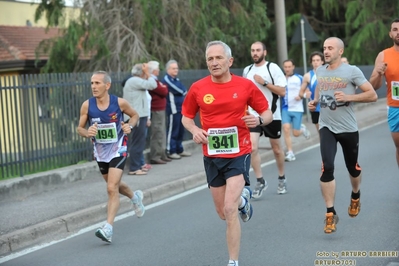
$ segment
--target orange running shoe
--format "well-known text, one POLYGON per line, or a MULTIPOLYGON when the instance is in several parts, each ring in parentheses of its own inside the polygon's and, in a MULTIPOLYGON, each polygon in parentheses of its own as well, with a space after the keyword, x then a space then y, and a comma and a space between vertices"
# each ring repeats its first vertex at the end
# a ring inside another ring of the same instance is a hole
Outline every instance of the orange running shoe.
POLYGON ((360 198, 355 200, 351 198, 351 202, 349 207, 348 208, 348 212, 349 216, 353 218, 357 216, 359 214, 361 205, 360 200, 360 198))
POLYGON ((328 234, 332 233, 336 231, 336 224, 338 223, 339 219, 338 215, 335 215, 331 212, 327 213, 326 214, 325 224, 324 231, 327 235, 328 234))

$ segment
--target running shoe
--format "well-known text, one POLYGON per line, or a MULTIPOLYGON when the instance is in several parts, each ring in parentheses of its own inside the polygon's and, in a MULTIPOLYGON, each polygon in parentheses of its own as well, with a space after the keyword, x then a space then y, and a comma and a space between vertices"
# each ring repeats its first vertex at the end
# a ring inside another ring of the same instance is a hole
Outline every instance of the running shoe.
POLYGON ((357 216, 359 214, 361 205, 360 200, 360 198, 355 200, 351 198, 351 202, 349 207, 348 208, 348 212, 349 216, 353 218, 357 216))
POLYGON ((339 219, 338 215, 335 215, 331 212, 327 213, 326 214, 324 230, 325 233, 328 234, 332 233, 336 231, 336 224, 338 224, 339 220, 339 219))
POLYGON ((241 195, 245 200, 246 202, 243 208, 239 209, 240 215, 241 218, 243 222, 246 222, 250 220, 252 216, 253 212, 253 209, 251 204, 249 201, 252 197, 252 192, 249 187, 244 187, 244 188, 241 195))
POLYGON ((137 197, 138 198, 137 202, 136 202, 132 200, 133 205, 133 209, 137 217, 140 218, 144 215, 145 211, 145 208, 143 204, 143 198, 144 196, 142 191, 141 190, 136 190, 134 193, 137 197))
POLYGON ((277 192, 279 194, 283 194, 287 193, 287 190, 286 179, 279 179, 279 182, 277 192))
POLYGON ((307 139, 311 138, 310 137, 310 132, 304 124, 301 124, 301 130, 303 134, 303 136, 307 139))
POLYGON ((290 152, 287 152, 285 159, 285 161, 292 162, 290 161, 295 161, 296 159, 296 158, 293 152, 292 151, 288 151, 290 152))
POLYGON ((261 197, 264 190, 266 190, 268 188, 268 184, 265 180, 265 184, 263 184, 259 182, 258 181, 253 191, 252 197, 255 199, 257 199, 261 197))
POLYGON ((113 235, 112 229, 110 229, 104 225, 104 226, 96 230, 95 235, 99 238, 106 242, 111 243, 112 241, 112 233, 113 235))

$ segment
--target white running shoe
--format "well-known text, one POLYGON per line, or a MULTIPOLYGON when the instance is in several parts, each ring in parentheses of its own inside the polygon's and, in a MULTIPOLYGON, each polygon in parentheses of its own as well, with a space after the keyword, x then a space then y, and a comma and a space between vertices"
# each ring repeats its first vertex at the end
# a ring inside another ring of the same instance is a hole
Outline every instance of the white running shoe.
POLYGON ((255 199, 257 199, 261 197, 263 192, 264 191, 268 188, 268 184, 266 180, 265 183, 266 184, 263 184, 259 182, 258 181, 253 191, 252 197, 255 199))
POLYGON ((287 193, 286 179, 279 179, 279 182, 277 192, 279 194, 283 194, 287 193))
POLYGON ((249 187, 244 187, 241 195, 245 200, 246 202, 243 208, 239 209, 240 216, 243 222, 246 222, 250 220, 252 216, 253 212, 253 209, 251 204, 249 201, 252 197, 252 192, 249 187))
POLYGON ((137 202, 135 202, 132 200, 133 205, 133 209, 137 217, 140 218, 144 215, 145 211, 145 208, 143 204, 143 200, 144 196, 142 191, 140 190, 136 190, 134 193, 138 199, 137 202))
POLYGON ((310 137, 310 132, 304 124, 301 124, 301 130, 303 134, 303 136, 307 139, 311 138, 310 137))
POLYGON ((287 152, 285 159, 285 161, 292 162, 290 161, 295 161, 296 159, 296 158, 293 152, 291 151, 289 152, 287 152))
POLYGON ((112 241, 112 233, 113 235, 112 229, 110 229, 104 225, 104 226, 96 230, 95 235, 99 238, 106 242, 111 243, 112 241))

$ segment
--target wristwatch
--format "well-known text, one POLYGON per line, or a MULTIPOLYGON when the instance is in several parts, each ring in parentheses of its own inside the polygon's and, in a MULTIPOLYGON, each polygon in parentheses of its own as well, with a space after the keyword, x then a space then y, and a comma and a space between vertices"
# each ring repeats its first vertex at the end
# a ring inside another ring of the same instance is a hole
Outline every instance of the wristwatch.
POLYGON ((263 118, 260 116, 258 117, 259 119, 260 124, 258 125, 262 125, 264 122, 263 118))
POLYGON ((268 84, 268 83, 265 79, 263 86, 265 86, 265 88, 268 84))
POLYGON ((133 126, 131 125, 129 125, 131 130, 133 130, 133 126))

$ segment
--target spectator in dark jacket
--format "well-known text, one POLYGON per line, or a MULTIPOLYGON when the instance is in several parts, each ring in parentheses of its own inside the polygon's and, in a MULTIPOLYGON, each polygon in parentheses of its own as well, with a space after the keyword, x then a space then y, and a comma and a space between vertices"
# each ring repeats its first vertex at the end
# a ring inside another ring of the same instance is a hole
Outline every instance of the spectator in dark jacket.
POLYGON ((166 65, 166 70, 167 74, 164 76, 163 83, 167 85, 168 89, 167 102, 166 109, 166 113, 168 117, 167 124, 167 145, 168 157, 172 159, 179 159, 183 156, 191 156, 190 152, 185 152, 182 143, 184 135, 184 128, 181 122, 182 116, 181 112, 182 106, 187 90, 177 77, 179 69, 177 61, 173 60, 169 60, 166 65))

